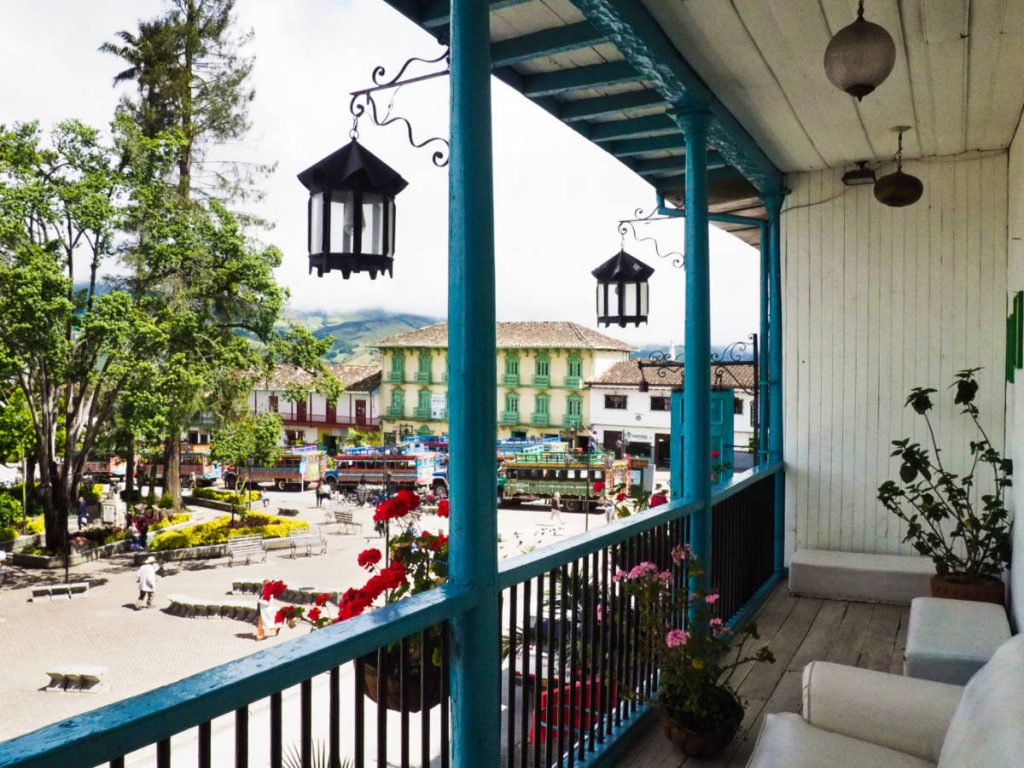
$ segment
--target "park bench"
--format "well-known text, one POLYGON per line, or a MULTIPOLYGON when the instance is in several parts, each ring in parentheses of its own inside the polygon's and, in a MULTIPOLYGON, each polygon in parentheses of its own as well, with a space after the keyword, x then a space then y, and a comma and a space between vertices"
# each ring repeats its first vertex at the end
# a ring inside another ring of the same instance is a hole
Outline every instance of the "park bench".
POLYGON ((88 582, 77 582, 68 584, 59 583, 39 585, 32 587, 32 602, 48 601, 58 597, 63 597, 72 598, 78 596, 83 596, 88 593, 88 582))
POLYGON ((107 667, 83 665, 61 665, 46 672, 50 679, 44 690, 49 691, 93 692, 98 689, 107 671, 107 667))
POLYGON ((355 522, 352 511, 338 510, 333 511, 334 522, 337 524, 347 533, 351 533, 354 531, 362 531, 362 524, 355 522))
POLYGON ((326 554, 326 540, 319 529, 316 531, 293 531, 289 533, 290 555, 293 559, 299 551, 303 551, 311 557, 314 553, 314 549, 318 549, 320 554, 326 554))
POLYGON ((233 566, 236 559, 244 559, 246 564, 250 564, 257 555, 261 562, 266 562, 266 549, 262 535, 229 538, 226 543, 229 560, 229 565, 233 566))
POLYGON ((227 618, 236 619, 254 623, 257 609, 256 599, 250 598, 243 598, 232 596, 221 596, 209 599, 199 598, 181 594, 173 594, 168 596, 170 604, 167 609, 170 614, 190 618, 198 617, 211 618, 227 618))

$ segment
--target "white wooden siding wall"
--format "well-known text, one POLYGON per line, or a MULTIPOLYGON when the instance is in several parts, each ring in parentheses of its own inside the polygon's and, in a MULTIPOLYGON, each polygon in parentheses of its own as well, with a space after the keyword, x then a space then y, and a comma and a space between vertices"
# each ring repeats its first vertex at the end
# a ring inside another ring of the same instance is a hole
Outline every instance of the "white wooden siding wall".
MULTIPOLYGON (((1018 290, 1024 290, 1024 125, 1019 125, 1009 151, 1008 172, 1008 265, 1007 293, 1008 301, 1018 290)), ((1013 547, 1019 564, 1024 550, 1024 518, 1019 514, 1024 508, 1024 480, 1021 476, 1024 465, 1024 415, 1024 380, 1018 371, 1015 383, 1007 386, 1008 397, 1006 423, 1007 453, 1013 458, 1018 470, 1010 500, 1010 506, 1017 518, 1014 528, 1013 547)), ((1016 596, 1024 595, 1024 568, 1018 566, 1012 569, 1010 574, 1012 594, 1016 596)), ((1011 602, 1017 631, 1024 631, 1024 599, 1017 598, 1011 602)))
POLYGON ((886 553, 912 553, 899 520, 885 511, 875 498, 878 485, 895 474, 890 441, 908 435, 921 442, 927 437, 922 420, 903 406, 906 395, 914 385, 938 389, 934 422, 945 460, 953 467, 963 467, 969 434, 966 419, 955 412, 946 388, 958 369, 983 366, 979 406, 993 441, 1001 445, 1004 413, 1004 352, 1006 301, 1007 155, 999 155, 910 163, 905 168, 922 179, 926 194, 917 204, 900 210, 878 204, 870 187, 843 187, 840 169, 791 175, 782 220, 787 555, 801 548, 886 553))

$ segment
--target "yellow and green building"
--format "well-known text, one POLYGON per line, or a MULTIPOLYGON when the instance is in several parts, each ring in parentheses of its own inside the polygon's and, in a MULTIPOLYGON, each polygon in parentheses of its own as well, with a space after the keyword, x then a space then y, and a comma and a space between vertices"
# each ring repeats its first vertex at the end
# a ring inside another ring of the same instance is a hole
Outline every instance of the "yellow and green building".
MULTIPOLYGON (((585 382, 599 376, 616 364, 629 358, 630 345, 573 322, 546 321, 542 322, 497 322, 497 365, 498 438, 554 435, 588 426, 589 392, 585 382)), ((444 434, 448 433, 447 323, 440 323, 379 340, 376 345, 382 358, 381 409, 384 434, 444 434)))

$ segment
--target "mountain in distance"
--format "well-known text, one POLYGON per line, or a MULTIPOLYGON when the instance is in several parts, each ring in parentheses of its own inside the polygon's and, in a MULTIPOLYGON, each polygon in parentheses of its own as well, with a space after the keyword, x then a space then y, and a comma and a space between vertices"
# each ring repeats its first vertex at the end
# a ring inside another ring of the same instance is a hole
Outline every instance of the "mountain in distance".
POLYGON ((368 310, 349 312, 338 312, 327 309, 297 310, 288 308, 283 319, 309 329, 316 338, 334 338, 334 343, 325 358, 328 363, 375 364, 380 362, 379 352, 371 348, 373 343, 383 338, 433 324, 441 320, 432 317, 406 313, 395 313, 384 310, 368 310))

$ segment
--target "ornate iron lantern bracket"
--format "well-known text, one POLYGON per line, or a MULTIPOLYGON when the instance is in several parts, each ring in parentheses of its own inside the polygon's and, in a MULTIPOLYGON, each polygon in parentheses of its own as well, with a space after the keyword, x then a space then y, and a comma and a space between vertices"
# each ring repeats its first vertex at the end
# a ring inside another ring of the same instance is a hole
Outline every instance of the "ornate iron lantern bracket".
POLYGON ((418 142, 414 136, 413 127, 408 119, 392 114, 397 93, 403 86, 436 78, 448 76, 450 72, 450 50, 447 46, 442 54, 433 59, 414 57, 407 59, 394 77, 389 80, 385 80, 386 69, 382 66, 375 67, 371 76, 373 86, 351 92, 350 111, 353 118, 353 125, 349 135, 353 138, 358 138, 358 120, 365 115, 375 125, 383 127, 399 122, 404 125, 410 145, 418 149, 431 145, 439 145, 432 153, 432 163, 439 168, 448 165, 450 144, 448 140, 439 136, 430 137, 418 142), (408 69, 416 63, 431 65, 444 62, 443 69, 409 77, 402 79, 408 69), (389 90, 393 92, 382 113, 374 97, 375 93, 389 90))
POLYGON ((645 224, 673 219, 675 217, 663 216, 657 216, 657 209, 645 214, 641 207, 634 210, 634 218, 619 220, 618 229, 624 249, 625 238, 629 233, 637 243, 652 242, 657 256, 662 259, 672 258, 672 266, 676 268, 682 268, 685 263, 684 254, 680 251, 661 252, 658 241, 653 237, 646 236, 642 237, 637 234, 636 224, 645 224))

